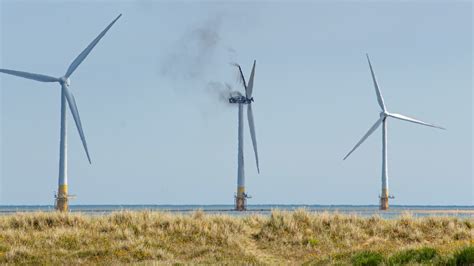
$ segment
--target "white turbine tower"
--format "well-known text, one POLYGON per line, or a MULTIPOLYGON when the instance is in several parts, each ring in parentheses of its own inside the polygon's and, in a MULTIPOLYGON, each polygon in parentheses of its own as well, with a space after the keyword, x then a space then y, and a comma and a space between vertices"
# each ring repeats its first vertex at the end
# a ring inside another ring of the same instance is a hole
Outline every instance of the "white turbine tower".
POLYGON ((252 107, 252 103, 254 100, 252 96, 254 80, 256 61, 254 62, 248 85, 246 82, 240 65, 236 64, 234 65, 239 68, 240 79, 245 89, 245 96, 240 94, 229 98, 229 103, 238 104, 239 108, 238 117, 238 169, 237 174, 238 178, 237 187, 237 193, 235 197, 235 210, 242 211, 246 210, 246 200, 248 196, 245 192, 244 158, 243 145, 243 105, 247 103, 247 112, 250 132, 252 140, 256 161, 257 170, 259 174, 259 164, 255 128, 252 107))
POLYGON ((344 158, 344 160, 362 144, 381 124, 383 124, 382 131, 382 193, 380 197, 380 210, 387 210, 389 205, 388 201, 393 196, 389 196, 388 183, 388 177, 387 154, 387 118, 390 117, 426 126, 442 129, 444 128, 402 115, 401 114, 391 113, 388 112, 386 107, 380 90, 368 55, 366 55, 370 69, 376 93, 379 106, 382 109, 380 113, 380 117, 375 123, 369 130, 355 146, 344 158))
POLYGON ((90 157, 78 110, 74 96, 70 88, 70 77, 77 68, 84 60, 101 39, 113 25, 121 16, 120 14, 75 58, 68 68, 64 76, 58 78, 45 75, 12 70, 4 69, 0 69, 0 72, 28 79, 44 82, 58 82, 61 87, 61 115, 60 146, 59 172, 58 193, 56 196, 56 209, 60 211, 69 211, 68 201, 67 164, 67 140, 66 131, 67 127, 66 122, 66 102, 67 102, 75 122, 77 128, 85 151, 90 164, 91 162, 90 157))

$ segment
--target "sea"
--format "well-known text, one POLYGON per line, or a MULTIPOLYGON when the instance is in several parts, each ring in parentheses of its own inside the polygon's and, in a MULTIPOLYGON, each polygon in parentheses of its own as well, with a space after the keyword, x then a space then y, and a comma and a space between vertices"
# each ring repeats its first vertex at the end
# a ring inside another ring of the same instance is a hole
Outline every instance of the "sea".
MULTIPOLYGON (((75 213, 81 213, 95 215, 104 215, 120 211, 159 211, 175 213, 191 213, 198 210, 211 214, 223 214, 236 216, 255 215, 270 215, 273 210, 288 211, 303 209, 310 212, 319 213, 334 213, 350 215, 357 215, 366 217, 377 216, 387 219, 395 219, 404 215, 410 215, 413 217, 438 216, 447 216, 463 218, 474 218, 474 206, 427 206, 405 205, 396 205, 390 206, 390 210, 380 211, 378 205, 298 205, 268 204, 266 205, 248 205, 246 211, 235 211, 233 205, 70 205, 70 212, 75 213)), ((28 212, 51 212, 55 211, 53 205, 24 205, 0 206, 0 215, 4 215, 28 212)))

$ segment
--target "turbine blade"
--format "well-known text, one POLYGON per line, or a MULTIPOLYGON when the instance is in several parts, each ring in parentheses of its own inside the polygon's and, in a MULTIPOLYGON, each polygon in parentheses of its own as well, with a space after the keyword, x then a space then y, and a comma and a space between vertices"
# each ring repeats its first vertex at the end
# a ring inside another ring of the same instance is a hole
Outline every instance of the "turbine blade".
POLYGON ((251 98, 252 96, 253 90, 254 78, 255 72, 256 60, 254 60, 254 62, 252 70, 249 81, 246 92, 246 96, 247 98, 251 98))
POLYGON ((63 89, 65 92, 66 97, 77 128, 83 145, 85 151, 88 159, 89 163, 91 163, 91 161, 86 141, 85 136, 83 132, 82 126, 77 106, 74 96, 67 86, 63 86, 63 89))
POLYGON ((388 116, 398 119, 414 123, 419 124, 430 127, 446 130, 443 127, 428 123, 412 118, 399 114, 393 113, 389 113, 388 116))
POLYGON ((366 55, 369 65, 371 73, 371 74, 376 92, 377 98, 379 105, 382 109, 384 111, 386 111, 386 109, 382 95, 378 85, 376 79, 368 54, 366 54, 366 55))
POLYGON ((122 15, 123 14, 120 14, 89 44, 74 60, 69 67, 65 75, 66 77, 70 77, 72 74, 76 69, 84 60, 88 55, 101 39, 113 25, 122 15))
POLYGON ((367 138, 379 127, 383 120, 383 119, 381 116, 375 123, 361 139, 349 153, 345 156, 343 160, 344 160, 352 154, 367 138))
POLYGON ((253 145, 256 160, 256 164, 258 173, 260 173, 259 168, 259 164, 258 153, 255 128, 253 113, 252 108, 252 104, 248 104, 247 115, 248 115, 249 127, 253 145))
POLYGON ((43 82, 57 82, 60 80, 57 78, 45 75, 32 73, 25 72, 13 70, 5 69, 0 69, 0 72, 3 73, 12 75, 38 81, 43 82))
POLYGON ((239 64, 235 63, 236 64, 232 64, 238 68, 240 76, 240 82, 244 84, 243 85, 245 89, 246 93, 247 91, 247 84, 245 80, 245 78, 242 71, 241 66, 239 64))

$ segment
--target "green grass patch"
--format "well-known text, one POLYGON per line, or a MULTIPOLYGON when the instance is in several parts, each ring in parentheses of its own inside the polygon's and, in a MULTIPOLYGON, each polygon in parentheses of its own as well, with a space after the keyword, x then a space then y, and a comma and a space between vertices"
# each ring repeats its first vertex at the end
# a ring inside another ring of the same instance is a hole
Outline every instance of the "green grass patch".
POLYGON ((453 265, 474 265, 474 246, 468 246, 470 247, 466 247, 455 253, 452 260, 450 264, 453 265))
POLYGON ((319 244, 319 240, 315 238, 309 238, 304 241, 304 242, 307 246, 314 247, 318 245, 319 244))
POLYGON ((433 263, 438 257, 438 253, 435 249, 428 247, 417 249, 410 249, 401 251, 390 257, 389 261, 389 265, 403 265, 411 263, 425 263, 423 264, 433 263))
POLYGON ((353 265, 358 266, 375 266, 380 265, 384 262, 384 258, 383 255, 377 252, 369 251, 363 251, 358 253, 357 253, 352 257, 351 261, 353 265))

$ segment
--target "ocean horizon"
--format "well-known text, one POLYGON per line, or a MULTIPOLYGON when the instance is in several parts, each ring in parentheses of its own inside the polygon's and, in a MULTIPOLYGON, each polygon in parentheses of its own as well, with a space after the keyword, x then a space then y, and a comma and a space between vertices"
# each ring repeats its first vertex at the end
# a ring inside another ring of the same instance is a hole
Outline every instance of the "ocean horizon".
MULTIPOLYGON (((246 211, 234 211, 234 205, 226 204, 96 204, 80 204, 76 205, 70 205, 70 212, 75 213, 81 213, 101 215, 119 211, 157 211, 185 213, 201 210, 206 213, 217 214, 242 215, 249 215, 253 214, 270 215, 272 210, 291 211, 299 209, 304 209, 311 212, 323 212, 365 216, 370 216, 377 215, 383 218, 396 218, 402 215, 410 214, 415 217, 432 216, 445 216, 466 217, 464 218, 474 217, 474 206, 470 205, 392 205, 389 210, 381 211, 378 205, 351 205, 347 204, 335 205, 299 204, 256 204, 248 205, 246 211)), ((53 205, 0 205, 0 214, 11 214, 25 212, 51 212, 55 210, 53 205)))

